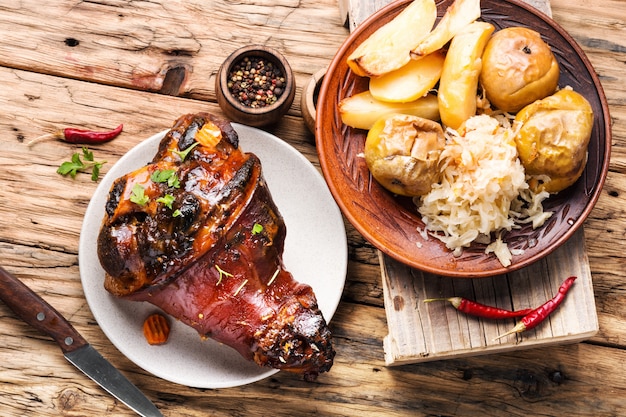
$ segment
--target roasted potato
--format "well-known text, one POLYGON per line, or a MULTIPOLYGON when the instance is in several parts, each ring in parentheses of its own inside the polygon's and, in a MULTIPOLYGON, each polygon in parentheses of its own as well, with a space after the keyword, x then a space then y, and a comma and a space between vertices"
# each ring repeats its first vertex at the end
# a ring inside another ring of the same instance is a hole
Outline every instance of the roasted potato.
POLYGON ((457 0, 450 6, 449 6, 441 20, 426 38, 420 42, 418 46, 411 51, 411 56, 414 58, 423 57, 443 48, 454 36, 466 26, 479 18, 481 14, 480 0, 457 0))
POLYGON ((369 88, 372 96, 378 100, 389 102, 410 102, 426 95, 439 81, 442 71, 445 58, 445 54, 441 51, 436 51, 431 54, 424 57, 418 60, 412 60, 404 66, 397 70, 388 73, 380 77, 370 79, 369 88))
POLYGON ((562 89, 554 94, 525 107, 516 115, 515 122, 522 124, 515 138, 520 159, 528 175, 534 176, 539 181, 533 181, 536 187, 552 193, 556 193, 570 186, 580 177, 586 164, 587 156, 587 150, 591 135, 593 123, 593 111, 588 101, 580 94, 570 89, 562 89))
POLYGON ((393 19, 383 26, 379 28, 357 47, 347 59, 347 63, 354 73, 360 76, 376 77, 397 69, 407 64, 411 60, 410 51, 415 47, 430 33, 436 20, 437 14, 437 8, 434 0, 415 0, 393 19))
POLYGON ((439 157, 445 145, 445 138, 441 125, 431 120, 413 116, 396 114, 384 117, 377 121, 368 133, 365 145, 364 154, 367 165, 374 179, 387 189, 395 194, 412 197, 428 193, 434 183, 438 182, 440 174, 438 165, 439 157))
POLYGON ((338 106, 339 112, 343 123, 351 127, 368 130, 373 126, 375 122, 384 116, 397 113, 417 116, 437 121, 439 118, 439 109, 437 97, 433 94, 429 94, 412 102, 404 103, 399 103, 385 102, 377 100, 371 95, 370 91, 366 91, 342 99, 338 106))
POLYGON ((446 56, 440 80, 438 95, 441 121, 446 126, 457 130, 465 120, 476 114, 478 81, 482 66, 481 56, 486 44, 494 30, 494 26, 485 22, 477 21, 468 25, 453 38, 446 56))

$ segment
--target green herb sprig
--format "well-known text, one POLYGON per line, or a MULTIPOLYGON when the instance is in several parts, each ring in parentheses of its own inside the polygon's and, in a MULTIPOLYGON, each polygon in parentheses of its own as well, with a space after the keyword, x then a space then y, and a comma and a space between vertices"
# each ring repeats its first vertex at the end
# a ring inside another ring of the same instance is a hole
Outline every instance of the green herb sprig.
POLYGON ((219 273, 219 278, 217 284, 216 282, 216 286, 220 284, 222 280, 223 276, 232 277, 233 277, 233 274, 227 272, 221 269, 218 265, 214 265, 217 270, 219 273))
POLYGON ((139 184, 135 184, 132 189, 131 192, 130 201, 141 206, 145 206, 149 201, 149 197, 145 195, 145 190, 143 186, 139 184))
POLYGON ((167 208, 172 209, 172 205, 175 200, 175 198, 173 195, 169 194, 165 194, 164 196, 157 199, 156 202, 164 204, 167 208))
POLYGON ((172 169, 166 170, 155 170, 151 175, 151 181, 158 183, 167 183, 168 187, 176 188, 180 188, 180 182, 179 178, 176 174, 176 171, 172 169))
POLYGON ((263 231, 263 227, 261 224, 257 223, 255 223, 252 228, 252 235, 255 235, 260 233, 263 231))
POLYGON ((78 172, 87 172, 91 171, 91 181, 97 182, 99 178, 100 170, 107 161, 95 161, 93 153, 86 147, 82 147, 82 154, 77 152, 73 154, 70 161, 63 162, 59 167, 56 172, 63 176, 69 175, 73 178, 75 178, 78 172))
POLYGON ((182 151, 173 151, 177 154, 178 154, 181 159, 181 161, 184 161, 192 149, 199 145, 199 142, 194 142, 194 143, 182 151))

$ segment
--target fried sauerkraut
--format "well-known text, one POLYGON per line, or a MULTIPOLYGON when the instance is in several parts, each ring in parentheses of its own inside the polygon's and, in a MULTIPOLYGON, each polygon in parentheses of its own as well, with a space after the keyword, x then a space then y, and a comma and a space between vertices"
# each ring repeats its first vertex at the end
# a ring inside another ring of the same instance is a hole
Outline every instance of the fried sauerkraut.
POLYGON ((551 214, 543 211, 542 201, 550 195, 546 192, 536 193, 529 189, 524 168, 520 162, 514 138, 516 132, 505 116, 478 115, 467 120, 461 134, 451 128, 446 131, 446 145, 440 157, 442 180, 433 186, 429 193, 414 200, 429 235, 439 238, 457 257, 473 242, 488 243, 486 253, 494 252, 504 267, 511 265, 512 254, 501 236, 503 232, 519 227, 523 223, 532 222, 534 227, 540 227, 551 214))

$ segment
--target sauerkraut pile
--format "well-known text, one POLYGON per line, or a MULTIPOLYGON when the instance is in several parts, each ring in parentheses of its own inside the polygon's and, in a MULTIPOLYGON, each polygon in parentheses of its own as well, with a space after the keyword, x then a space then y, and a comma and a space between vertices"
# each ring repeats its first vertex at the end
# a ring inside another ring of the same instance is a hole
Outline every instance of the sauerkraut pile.
POLYGON ((514 141, 515 131, 506 116, 477 115, 466 121, 463 135, 452 129, 445 131, 447 144, 440 157, 441 181, 433 185, 432 190, 427 194, 413 199, 425 225, 424 236, 431 235, 441 240, 457 256, 474 241, 487 244, 486 253, 494 253, 504 267, 510 266, 513 253, 502 239, 502 234, 531 221, 534 228, 540 227, 553 213, 543 211, 542 201, 550 195, 546 192, 533 192, 528 185, 524 169, 518 157, 518 152, 514 141))

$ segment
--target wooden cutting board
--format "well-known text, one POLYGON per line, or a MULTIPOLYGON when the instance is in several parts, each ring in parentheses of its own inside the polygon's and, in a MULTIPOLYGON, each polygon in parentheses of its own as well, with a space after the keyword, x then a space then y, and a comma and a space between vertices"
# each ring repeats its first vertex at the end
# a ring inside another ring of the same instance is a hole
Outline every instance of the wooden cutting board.
MULTIPOLYGON (((463 279, 438 276, 410 268, 379 252, 389 333, 384 339, 385 362, 389 366, 507 351, 556 344, 577 342, 593 336, 599 329, 590 269, 585 247, 584 232, 581 228, 570 240, 546 258, 524 269, 504 275, 477 279, 463 279), (524 333, 494 340, 499 335, 512 328, 516 323, 513 319, 496 321, 474 318, 458 312, 446 302, 424 303, 423 299, 457 296, 465 297, 486 304, 513 310, 537 307, 555 294, 563 280, 570 276, 577 276, 576 282, 562 305, 540 326, 524 333)), ((339 10, 351 30, 378 9, 392 1, 386 0, 339 0, 339 10)), ((550 0, 525 0, 530 4, 551 17, 550 0)))

